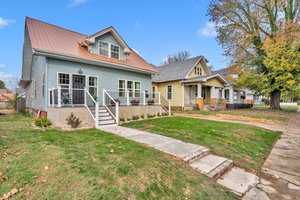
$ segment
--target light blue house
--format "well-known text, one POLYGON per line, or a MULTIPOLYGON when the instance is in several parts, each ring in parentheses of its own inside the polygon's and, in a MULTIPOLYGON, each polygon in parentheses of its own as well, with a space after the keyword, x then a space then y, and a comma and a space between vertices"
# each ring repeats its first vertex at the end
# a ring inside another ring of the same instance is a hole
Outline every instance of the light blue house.
POLYGON ((22 78, 19 84, 26 89, 26 107, 37 114, 48 117, 55 125, 63 127, 66 126, 65 121, 66 117, 72 112, 83 120, 86 126, 95 126, 118 123, 120 117, 129 118, 133 115, 150 114, 168 111, 169 107, 169 103, 158 93, 152 93, 151 76, 157 72, 156 68, 148 63, 126 44, 113 27, 109 27, 101 31, 89 36, 75 32, 27 17, 25 24, 23 55, 22 78))

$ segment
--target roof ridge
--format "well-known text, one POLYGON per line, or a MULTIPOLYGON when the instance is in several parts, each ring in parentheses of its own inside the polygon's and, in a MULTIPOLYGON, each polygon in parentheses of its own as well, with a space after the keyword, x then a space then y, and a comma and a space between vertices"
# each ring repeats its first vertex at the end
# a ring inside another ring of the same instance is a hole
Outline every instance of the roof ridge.
POLYGON ((41 21, 41 20, 26 16, 25 21, 27 21, 27 19, 34 20, 48 25, 58 28, 68 31, 78 34, 83 35, 81 36, 85 36, 87 37, 88 35, 74 31, 60 26, 56 25, 43 21, 41 21))
POLYGON ((193 59, 197 59, 195 58, 200 59, 200 58, 205 56, 200 55, 198 56, 197 56, 183 60, 172 63, 170 63, 166 65, 158 66, 161 67, 166 67, 170 65, 177 64, 184 62, 189 61, 193 59))

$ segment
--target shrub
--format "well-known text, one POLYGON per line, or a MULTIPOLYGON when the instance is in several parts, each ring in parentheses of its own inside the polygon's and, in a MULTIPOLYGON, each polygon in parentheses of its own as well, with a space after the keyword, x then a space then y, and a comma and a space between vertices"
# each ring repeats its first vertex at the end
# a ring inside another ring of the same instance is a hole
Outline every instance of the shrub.
POLYGON ((144 119, 145 117, 144 113, 143 115, 142 113, 141 118, 144 119))
POLYGON ((51 125, 51 121, 46 118, 37 118, 35 121, 35 125, 41 127, 47 127, 51 125))
POLYGON ((71 126, 72 128, 76 128, 80 125, 82 121, 73 114, 73 112, 72 112, 69 117, 66 118, 67 124, 71 126))
POLYGON ((122 118, 119 118, 120 123, 121 122, 125 122, 125 118, 124 117, 120 117, 122 118))
POLYGON ((134 115, 133 117, 132 115, 132 120, 138 120, 140 117, 138 115, 134 115))
POLYGON ((159 111, 157 114, 157 117, 161 117, 161 115, 159 111))
POLYGON ((162 112, 162 116, 168 116, 170 114, 168 112, 164 112, 163 114, 162 112))
POLYGON ((149 114, 147 114, 147 118, 153 118, 153 115, 149 114))
POLYGON ((127 118, 126 121, 131 121, 131 119, 129 118, 127 118))
POLYGON ((193 111, 199 111, 200 109, 199 105, 197 104, 196 103, 193 107, 193 111))

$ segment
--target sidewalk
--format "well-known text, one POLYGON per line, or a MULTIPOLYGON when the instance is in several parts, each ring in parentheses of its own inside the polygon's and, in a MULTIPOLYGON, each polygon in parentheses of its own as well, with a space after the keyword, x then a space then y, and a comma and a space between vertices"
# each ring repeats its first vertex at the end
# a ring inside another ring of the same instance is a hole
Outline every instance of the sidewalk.
POLYGON ((174 139, 156 134, 129 128, 118 126, 108 126, 99 128, 104 131, 112 133, 117 135, 146 145, 171 155, 185 162, 194 169, 208 177, 216 181, 220 184, 226 187, 236 194, 241 197, 254 186, 259 183, 259 178, 255 175, 245 171, 245 170, 237 167, 233 167, 233 161, 229 159, 216 155, 210 154, 208 149, 199 145, 183 142, 179 140, 174 139))

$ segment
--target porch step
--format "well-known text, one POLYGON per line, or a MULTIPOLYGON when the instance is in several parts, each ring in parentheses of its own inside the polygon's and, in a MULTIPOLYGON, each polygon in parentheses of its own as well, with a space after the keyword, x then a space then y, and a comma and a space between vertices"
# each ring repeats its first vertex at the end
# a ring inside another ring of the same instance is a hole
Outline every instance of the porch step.
POLYGON ((196 159, 190 163, 190 166, 208 177, 215 180, 219 177, 226 171, 233 166, 233 161, 229 159, 222 157, 210 154, 206 156, 198 159, 196 159))
POLYGON ((99 124, 100 126, 103 125, 115 124, 115 120, 111 119, 112 120, 105 120, 99 121, 99 124))
MULTIPOLYGON (((106 116, 99 116, 99 121, 109 120, 113 119, 112 116, 108 115, 106 116)), ((109 113, 108 112, 108 114, 109 114, 109 113)))
MULTIPOLYGON (((99 118, 102 117, 106 116, 110 116, 110 115, 107 111, 106 113, 102 112, 103 113, 99 113, 99 118)), ((94 113, 93 112, 93 114, 94 114, 94 113)))

